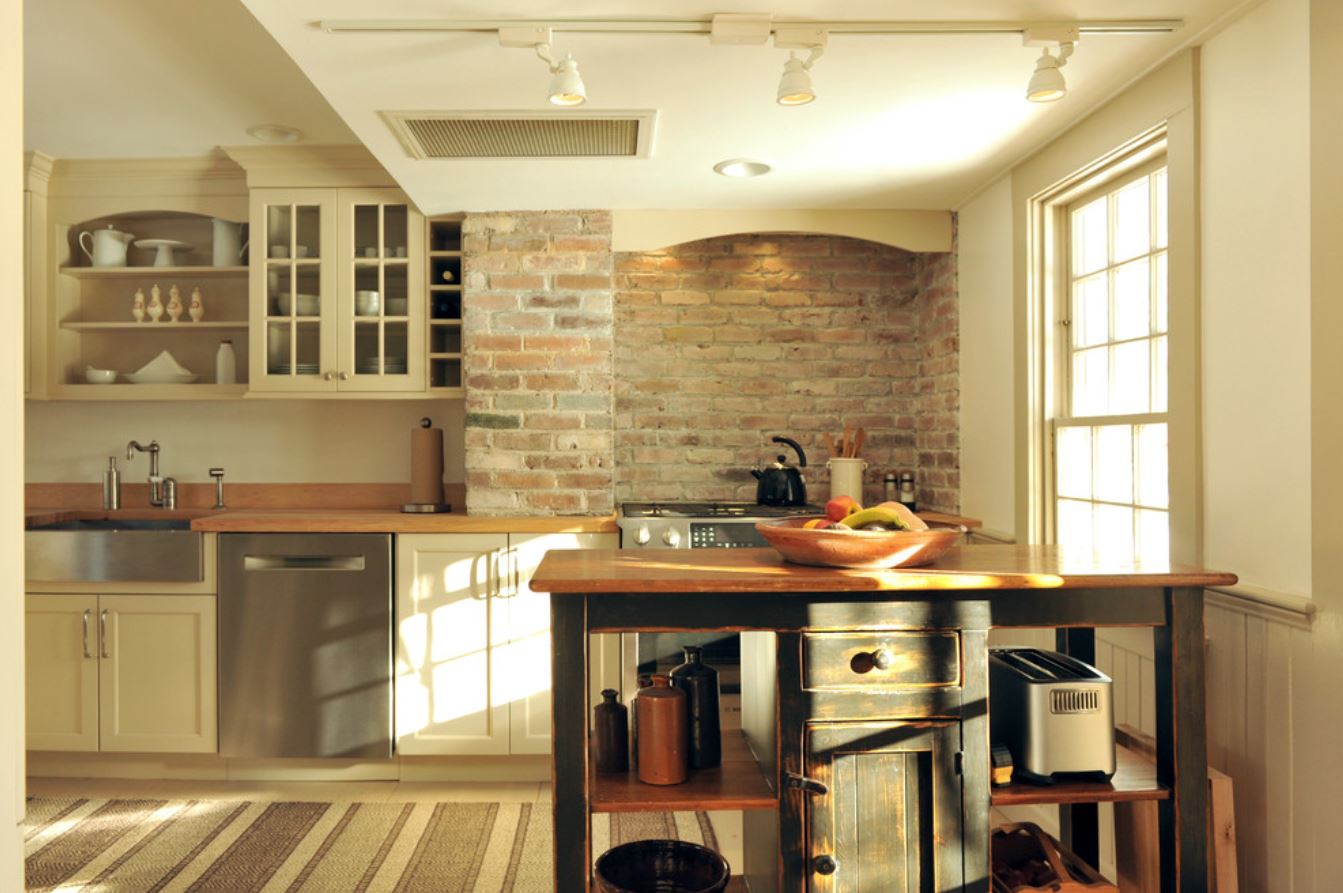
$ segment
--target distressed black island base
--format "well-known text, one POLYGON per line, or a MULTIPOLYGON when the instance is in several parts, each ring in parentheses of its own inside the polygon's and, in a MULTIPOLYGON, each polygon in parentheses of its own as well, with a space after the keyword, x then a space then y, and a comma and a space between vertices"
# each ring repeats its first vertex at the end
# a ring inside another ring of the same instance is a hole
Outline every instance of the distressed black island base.
POLYGON ((888 571, 841 570, 787 565, 770 549, 549 552, 530 585, 552 594, 555 889, 560 893, 586 893, 591 883, 591 816, 595 811, 744 810, 745 864, 732 868, 754 893, 880 893, 907 889, 988 892, 990 809, 993 804, 1056 803, 1062 807, 1065 842, 1094 865, 1098 857, 1097 803, 1125 800, 1158 800, 1162 890, 1201 893, 1207 889, 1207 809, 1203 642, 1203 587, 1235 583, 1235 576, 1157 563, 1115 565, 1041 546, 974 545, 957 548, 929 568, 888 571), (1108 783, 990 787, 986 638, 991 627, 1055 627, 1058 649, 1094 662, 1094 629, 1109 626, 1152 627, 1156 660, 1157 766, 1121 750, 1117 775, 1108 783), (656 788, 626 776, 597 776, 591 765, 588 732, 588 637, 591 632, 717 630, 742 632, 743 732, 726 735, 722 767, 697 772, 683 785, 656 788))

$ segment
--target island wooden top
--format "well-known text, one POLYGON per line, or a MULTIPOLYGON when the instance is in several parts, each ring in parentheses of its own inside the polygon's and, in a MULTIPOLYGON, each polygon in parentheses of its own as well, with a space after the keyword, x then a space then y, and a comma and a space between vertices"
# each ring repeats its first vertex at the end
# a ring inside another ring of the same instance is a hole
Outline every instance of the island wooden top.
POLYGON ((1088 555, 1063 553, 1055 546, 1003 545, 959 545, 928 567, 886 570, 856 570, 787 564, 773 549, 644 549, 636 551, 596 550, 554 550, 547 553, 531 581, 531 589, 555 594, 646 593, 787 593, 964 590, 1217 586, 1235 584, 1236 575, 1161 562, 1101 562, 1088 555))

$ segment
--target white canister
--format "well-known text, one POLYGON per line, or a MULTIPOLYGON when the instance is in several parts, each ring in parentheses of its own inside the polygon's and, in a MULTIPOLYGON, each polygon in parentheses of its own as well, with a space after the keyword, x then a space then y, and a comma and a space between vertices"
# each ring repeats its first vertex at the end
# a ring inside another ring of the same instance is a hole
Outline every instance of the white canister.
POLYGON ((832 458, 827 461, 830 477, 830 499, 842 496, 849 496, 861 505, 863 501, 863 474, 868 465, 865 460, 857 458, 832 458))
POLYGON ((216 358, 216 384, 236 384, 236 357, 231 340, 222 340, 216 358))

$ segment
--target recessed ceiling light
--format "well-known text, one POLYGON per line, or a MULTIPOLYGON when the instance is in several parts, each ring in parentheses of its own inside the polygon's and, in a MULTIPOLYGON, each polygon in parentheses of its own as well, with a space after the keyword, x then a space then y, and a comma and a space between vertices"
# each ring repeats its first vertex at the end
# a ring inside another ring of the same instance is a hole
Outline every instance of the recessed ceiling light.
POLYGON ((762 161, 740 158, 721 161, 714 165, 713 170, 720 175, 737 178, 757 177, 769 173, 772 169, 770 165, 762 161))
POLYGON ((246 132, 254 138, 262 142, 276 144, 299 142, 303 137, 303 133, 295 128, 283 125, 273 124, 263 124, 248 128, 246 132))

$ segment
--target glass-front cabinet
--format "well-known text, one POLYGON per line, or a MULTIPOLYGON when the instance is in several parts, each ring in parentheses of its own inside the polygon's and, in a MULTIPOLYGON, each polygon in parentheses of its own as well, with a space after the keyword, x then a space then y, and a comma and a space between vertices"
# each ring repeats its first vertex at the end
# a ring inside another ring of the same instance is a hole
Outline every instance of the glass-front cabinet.
POLYGON ((252 191, 252 278, 253 314, 250 387, 255 392, 424 392, 425 386, 424 220, 398 189, 257 189, 252 191))

